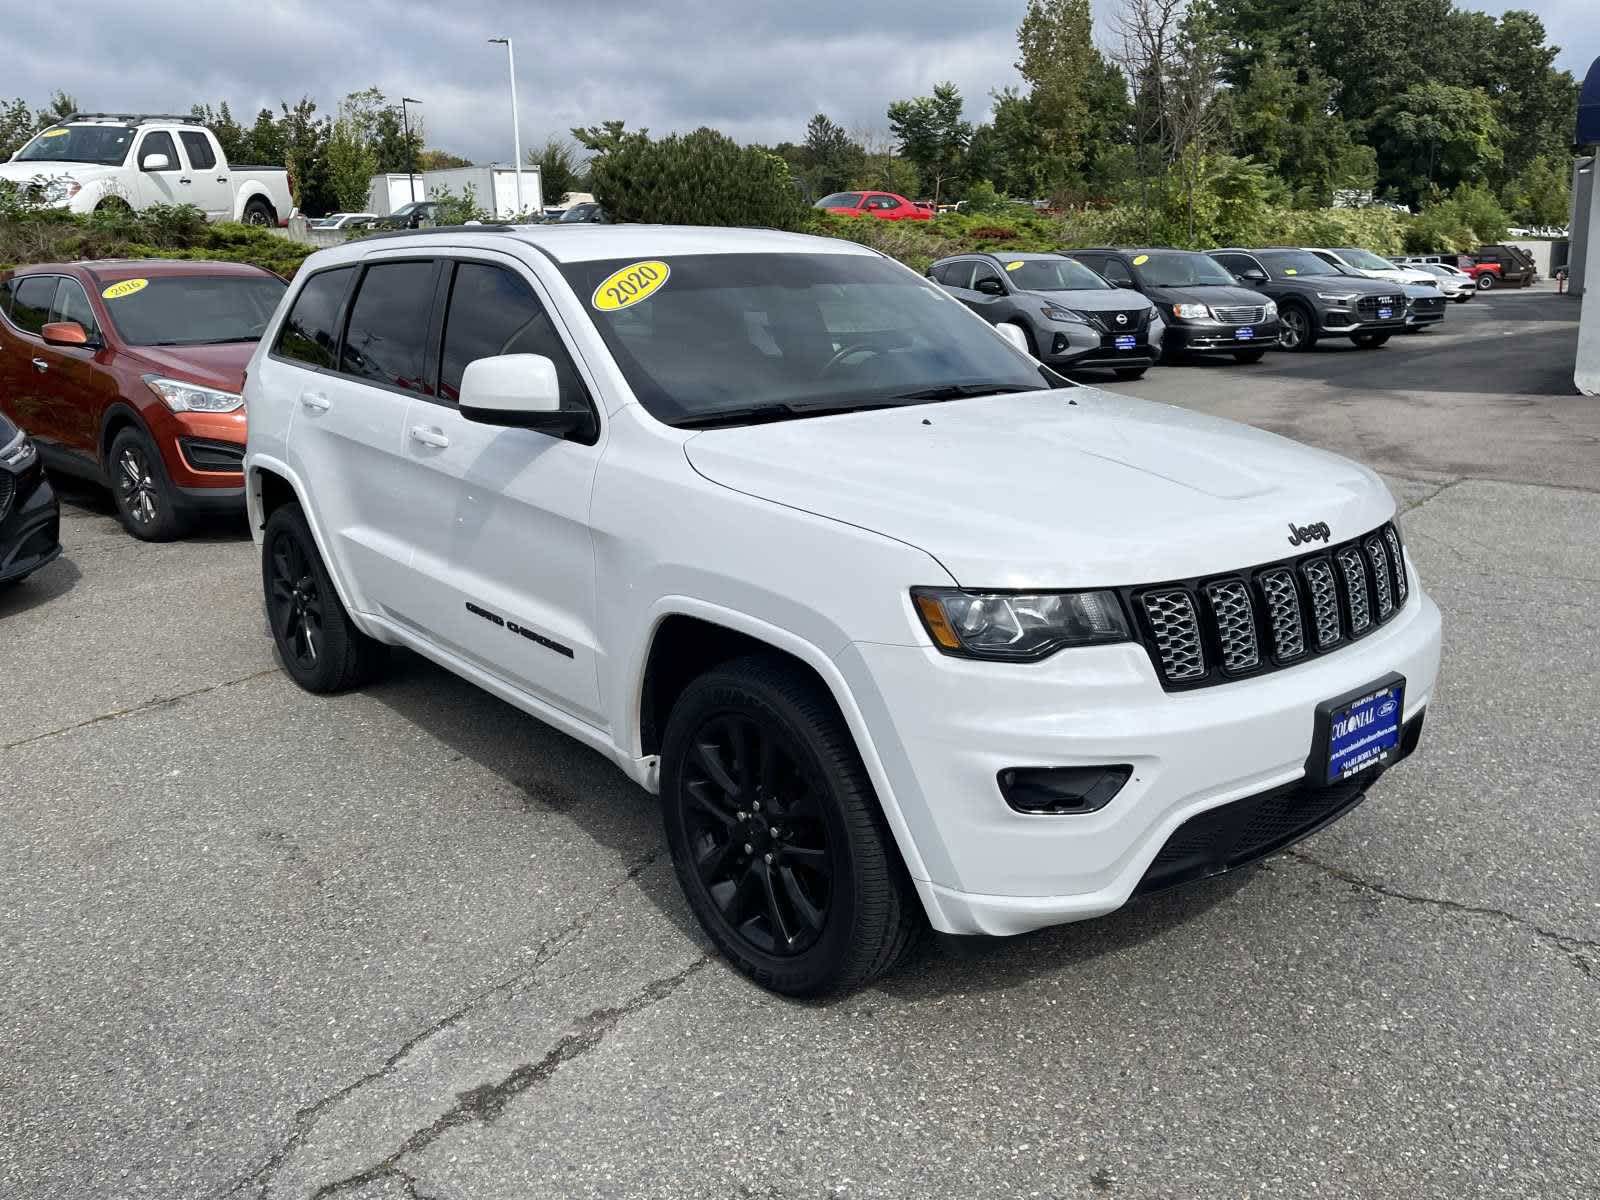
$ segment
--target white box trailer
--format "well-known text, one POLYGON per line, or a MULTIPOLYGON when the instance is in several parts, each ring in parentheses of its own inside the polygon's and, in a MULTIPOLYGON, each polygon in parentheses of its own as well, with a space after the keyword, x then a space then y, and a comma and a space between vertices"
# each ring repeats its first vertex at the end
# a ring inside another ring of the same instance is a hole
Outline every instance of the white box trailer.
MULTIPOLYGON (((495 164, 491 166, 457 168, 420 172, 415 177, 415 200, 429 199, 436 191, 445 190, 459 198, 471 187, 477 205, 497 219, 507 219, 517 215, 517 172, 512 166, 495 164)), ((374 176, 369 191, 369 211, 379 215, 387 215, 412 200, 411 178, 403 172, 374 176)), ((522 171, 522 212, 537 214, 542 210, 543 201, 540 170, 535 166, 525 166, 522 171)))
POLYGON ((392 173, 371 177, 366 211, 381 216, 386 216, 413 199, 420 200, 427 198, 424 174, 420 172, 413 176, 402 173, 392 173))

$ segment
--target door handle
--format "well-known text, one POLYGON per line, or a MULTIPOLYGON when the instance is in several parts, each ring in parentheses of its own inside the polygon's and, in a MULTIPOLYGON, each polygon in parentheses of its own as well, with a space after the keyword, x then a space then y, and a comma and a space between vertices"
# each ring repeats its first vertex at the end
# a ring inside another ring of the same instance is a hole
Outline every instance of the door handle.
POLYGON ((425 445, 437 448, 444 448, 450 445, 449 437, 437 428, 418 425, 410 428, 410 436, 412 440, 425 445))
POLYGON ((37 357, 32 359, 32 364, 37 371, 42 373, 48 370, 50 364, 45 360, 37 357))
POLYGON ((315 411, 326 412, 332 407, 326 395, 319 392, 307 391, 301 394, 300 401, 303 407, 315 411))
POLYGON ((227 175, 222 175, 217 177, 217 182, 224 183, 228 182, 229 178, 227 175))
POLYGON ((193 182, 192 178, 186 177, 180 177, 178 181, 180 184, 189 185, 193 182))

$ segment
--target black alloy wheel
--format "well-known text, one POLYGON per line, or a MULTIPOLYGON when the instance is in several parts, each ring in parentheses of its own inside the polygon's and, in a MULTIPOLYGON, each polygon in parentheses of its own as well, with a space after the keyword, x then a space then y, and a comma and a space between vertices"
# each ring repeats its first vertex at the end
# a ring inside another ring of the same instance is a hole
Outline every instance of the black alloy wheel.
POLYGON ((289 530, 279 530, 266 547, 268 581, 267 606, 274 633, 286 662, 304 672, 315 672, 325 647, 325 610, 319 583, 299 542, 289 530))
POLYGON ((747 712, 726 712, 711 717, 693 734, 691 754, 679 782, 686 796, 684 826, 698 878, 728 931, 761 953, 785 958, 800 955, 815 945, 826 925, 833 894, 835 862, 818 797, 818 786, 797 763, 798 753, 779 729, 747 712))

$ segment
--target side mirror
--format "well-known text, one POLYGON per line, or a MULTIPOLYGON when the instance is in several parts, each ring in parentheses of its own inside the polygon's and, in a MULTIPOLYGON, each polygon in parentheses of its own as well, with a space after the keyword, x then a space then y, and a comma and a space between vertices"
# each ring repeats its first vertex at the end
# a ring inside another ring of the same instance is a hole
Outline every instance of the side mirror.
POLYGON ((1259 284, 1268 282, 1268 277, 1266 273, 1260 270, 1250 269, 1241 273, 1238 277, 1241 281, 1247 284, 1259 284))
POLYGON ((592 437, 595 432, 593 414, 586 410, 563 410, 560 406, 560 386, 554 362, 546 356, 531 354, 510 354, 479 359, 469 363, 463 374, 457 407, 465 419, 484 424, 531 429, 559 437, 571 435, 592 437))
POLYGON ((75 321, 64 321, 44 324, 39 334, 48 345, 67 347, 87 347, 90 343, 89 335, 82 325, 75 321))
POLYGON ((1005 285, 999 280, 992 277, 987 277, 978 281, 974 290, 984 294, 1000 296, 1005 295, 1005 285))
POLYGON ((141 160, 141 170, 148 172, 163 171, 170 169, 171 164, 167 155, 158 152, 145 155, 141 160))
POLYGON ((1033 358, 1033 349, 1029 342, 1028 336, 1021 327, 1008 321, 995 326, 996 331, 1017 350, 1033 358))

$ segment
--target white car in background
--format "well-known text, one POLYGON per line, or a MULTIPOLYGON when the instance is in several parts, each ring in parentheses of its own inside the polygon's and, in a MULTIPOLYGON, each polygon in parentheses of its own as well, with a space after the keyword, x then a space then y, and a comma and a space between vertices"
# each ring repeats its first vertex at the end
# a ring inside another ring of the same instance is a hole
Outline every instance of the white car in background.
POLYGON ((377 219, 377 214, 360 212, 358 213, 334 213, 310 223, 310 228, 320 230, 342 230, 363 224, 377 219))
POLYGON ((1255 862, 1340 817, 1417 744, 1440 664, 1440 618, 1404 553, 1393 497, 1376 473, 1336 455, 1193 411, 1076 386, 1024 353, 937 285, 873 250, 842 240, 750 229, 534 225, 369 237, 309 257, 248 366, 246 493, 272 635, 287 674, 313 693, 354 687, 380 667, 382 644, 406 646, 603 754, 660 800, 667 844, 690 907, 727 958, 760 984, 793 995, 853 988, 893 967, 924 924, 954 934, 1011 934, 1115 911, 1132 897, 1255 862))
POLYGON ((1437 278, 1416 268, 1398 265, 1369 251, 1353 247, 1331 248, 1309 248, 1303 248, 1346 273, 1403 285, 1437 286, 1437 278))
POLYGON ((29 201, 78 213, 120 209, 140 210, 157 205, 193 205, 212 221, 236 221, 259 226, 285 226, 294 208, 291 182, 284 167, 230 164, 211 130, 191 119, 175 116, 94 113, 78 114, 37 134, 0 167, 0 182, 12 182, 29 201))
POLYGON ((1438 262, 1412 264, 1415 268, 1434 276, 1439 281, 1437 285, 1446 298, 1458 303, 1464 303, 1470 300, 1477 294, 1478 286, 1471 276, 1459 270, 1438 262))

